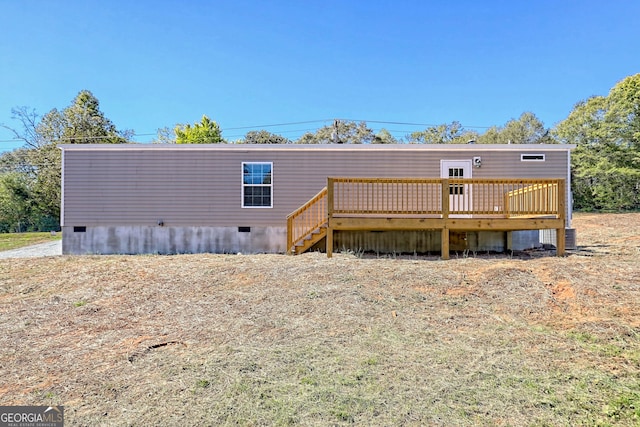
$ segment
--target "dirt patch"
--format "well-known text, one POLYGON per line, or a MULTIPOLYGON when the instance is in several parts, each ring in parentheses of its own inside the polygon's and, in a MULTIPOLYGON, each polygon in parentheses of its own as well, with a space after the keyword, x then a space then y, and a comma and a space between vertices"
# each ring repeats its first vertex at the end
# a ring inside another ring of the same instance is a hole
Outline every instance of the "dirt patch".
POLYGON ((551 286, 552 295, 556 298, 563 301, 574 301, 576 297, 576 293, 574 288, 570 284, 568 281, 561 281, 551 286))

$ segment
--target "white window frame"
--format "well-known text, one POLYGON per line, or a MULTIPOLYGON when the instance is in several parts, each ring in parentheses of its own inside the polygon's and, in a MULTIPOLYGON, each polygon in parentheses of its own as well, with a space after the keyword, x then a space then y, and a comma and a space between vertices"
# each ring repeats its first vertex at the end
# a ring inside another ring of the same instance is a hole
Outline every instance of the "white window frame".
POLYGON ((522 154, 521 155, 521 162, 545 162, 546 158, 545 154, 537 153, 524 153, 522 154), (538 158, 524 158, 529 156, 534 157, 540 157, 538 158))
POLYGON ((249 162, 242 162, 241 165, 241 207, 244 209, 266 209, 273 208, 273 162, 261 161, 251 161, 249 162), (269 165, 271 173, 271 182, 268 184, 245 184, 244 179, 244 170, 246 165, 269 165), (270 187, 270 205, 260 206, 245 206, 245 189, 248 187, 270 187))

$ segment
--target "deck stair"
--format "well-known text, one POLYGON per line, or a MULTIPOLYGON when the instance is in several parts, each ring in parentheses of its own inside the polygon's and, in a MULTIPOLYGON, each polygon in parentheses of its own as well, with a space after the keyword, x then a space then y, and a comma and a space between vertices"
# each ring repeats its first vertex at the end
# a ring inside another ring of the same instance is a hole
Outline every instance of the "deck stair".
POLYGON ((293 254, 300 254, 305 252, 312 248, 315 244, 319 242, 326 237, 327 231, 327 223, 325 222, 324 224, 312 231, 303 238, 294 244, 293 254))
POLYGON ((327 211, 327 188, 325 187, 311 199, 302 206, 287 216, 287 254, 300 254, 308 250, 325 237, 327 233, 328 222, 327 211))

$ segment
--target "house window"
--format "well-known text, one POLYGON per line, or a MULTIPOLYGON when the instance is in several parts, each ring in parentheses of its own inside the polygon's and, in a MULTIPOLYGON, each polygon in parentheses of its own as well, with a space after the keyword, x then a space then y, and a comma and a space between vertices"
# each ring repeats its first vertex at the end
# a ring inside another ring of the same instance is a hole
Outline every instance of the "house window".
POLYGON ((272 163, 264 163, 242 162, 242 183, 242 208, 272 208, 272 163))
POLYGON ((521 161, 525 162, 529 161, 530 162, 544 162, 545 160, 545 154, 521 154, 521 161))

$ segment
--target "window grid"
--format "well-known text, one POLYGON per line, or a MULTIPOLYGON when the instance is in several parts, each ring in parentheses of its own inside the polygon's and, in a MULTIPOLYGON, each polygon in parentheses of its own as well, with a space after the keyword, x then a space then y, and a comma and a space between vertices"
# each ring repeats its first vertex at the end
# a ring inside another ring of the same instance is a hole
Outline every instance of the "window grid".
POLYGON ((272 202, 272 163, 262 162, 242 162, 242 208, 270 208, 273 206, 272 202))
MULTIPOLYGON (((460 184, 449 184, 449 195, 464 195, 464 185, 460 184)), ((449 168, 448 174, 449 178, 453 178, 458 179, 464 178, 464 168, 459 168, 449 168)))

